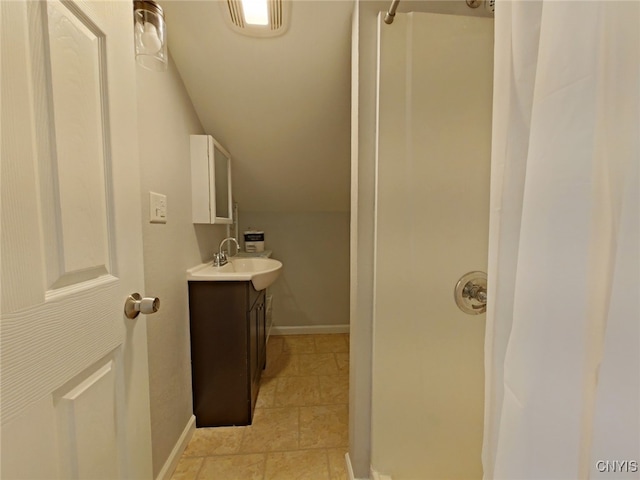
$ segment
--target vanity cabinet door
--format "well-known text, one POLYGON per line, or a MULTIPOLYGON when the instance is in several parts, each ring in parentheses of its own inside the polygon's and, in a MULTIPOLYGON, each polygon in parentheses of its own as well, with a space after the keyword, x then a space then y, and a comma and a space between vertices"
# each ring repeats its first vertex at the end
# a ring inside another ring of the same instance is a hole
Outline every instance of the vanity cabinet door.
POLYGON ((193 401, 197 427, 207 427, 251 424, 262 373, 265 363, 265 291, 256 291, 250 282, 210 282, 190 281, 189 295, 193 401))
POLYGON ((260 291, 258 297, 249 313, 249 357, 251 388, 251 411, 255 407, 262 371, 264 364, 264 334, 265 330, 264 326, 265 314, 265 291, 260 291))
POLYGON ((243 321, 246 317, 248 306, 247 286, 237 282, 189 282, 190 335, 191 343, 193 403, 197 427, 229 425, 245 425, 250 423, 251 414, 250 409, 247 355, 247 324, 243 321))
POLYGON ((257 325, 258 330, 257 361, 257 368, 260 373, 265 368, 266 362, 266 296, 264 290, 262 293, 262 300, 258 314, 257 325))

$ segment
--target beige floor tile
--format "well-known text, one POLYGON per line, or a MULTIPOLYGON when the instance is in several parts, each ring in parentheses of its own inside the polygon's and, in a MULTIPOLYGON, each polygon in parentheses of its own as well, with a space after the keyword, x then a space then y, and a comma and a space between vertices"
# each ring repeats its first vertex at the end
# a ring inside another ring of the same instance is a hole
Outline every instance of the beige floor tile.
POLYGON ((267 356, 266 367, 262 375, 266 377, 285 376, 289 376, 298 375, 298 356, 289 354, 280 354, 280 355, 267 356))
POLYGON ((327 334, 325 335, 313 335, 315 343, 316 352, 321 353, 340 353, 349 351, 349 338, 348 334, 327 334))
POLYGON ((253 425, 244 427, 197 428, 172 477, 172 480, 254 480, 273 479, 344 480, 348 479, 344 457, 348 443, 348 374, 349 368, 348 335, 333 334, 325 335, 271 336, 267 348, 267 368, 263 374, 253 425))
POLYGON ((199 472, 204 460, 204 457, 188 457, 182 456, 170 480, 196 480, 198 472, 199 472))
POLYGON ((346 454, 348 450, 345 446, 344 448, 334 449, 328 449, 327 452, 329 463, 329 472, 331 480, 348 480, 348 474, 346 466, 345 454, 346 454))
POLYGON ((304 451, 282 452, 268 454, 266 464, 266 469, 265 480, 329 480, 329 474, 327 454, 325 450, 308 450, 304 451))
POLYGON ((245 427, 217 427, 213 428, 197 428, 184 453, 184 456, 191 457, 230 454, 238 453, 245 427))
POLYGON ((317 353, 313 354, 298 354, 298 369, 299 375, 330 375, 339 373, 337 364, 335 358, 335 354, 331 353, 317 353))
POLYGON ((267 353, 279 355, 283 352, 284 341, 284 337, 280 336, 270 335, 267 344, 267 353))
POLYGON ((315 344, 314 339, 312 335, 291 335, 289 336, 284 336, 284 342, 283 353, 315 353, 315 344))
POLYGON ((318 377, 313 376, 307 377, 279 377, 277 380, 277 387, 274 399, 274 406, 280 407, 289 406, 308 406, 320 404, 320 390, 318 377))
POLYGON ((300 407, 300 435, 299 442, 300 448, 317 448, 342 447, 348 445, 348 405, 325 405, 327 406, 300 407))
POLYGON ((236 455, 208 457, 204 459, 204 464, 196 480, 262 480, 264 477, 266 454, 252 454, 250 455, 236 455))
POLYGON ((298 408, 294 407, 286 407, 284 408, 264 408, 255 410, 253 421, 252 425, 244 428, 246 429, 243 436, 240 452, 245 453, 294 450, 298 448, 298 417, 298 408))
POLYGON ((257 399, 255 408, 266 408, 274 406, 274 402, 277 383, 277 377, 267 377, 263 376, 261 379, 260 386, 257 399))
POLYGON ((338 369, 340 373, 349 373, 349 353, 336 353, 335 356, 338 369))
POLYGON ((332 375, 330 376, 321 376, 318 378, 320 391, 320 400, 322 404, 348 404, 349 394, 349 375, 332 375))

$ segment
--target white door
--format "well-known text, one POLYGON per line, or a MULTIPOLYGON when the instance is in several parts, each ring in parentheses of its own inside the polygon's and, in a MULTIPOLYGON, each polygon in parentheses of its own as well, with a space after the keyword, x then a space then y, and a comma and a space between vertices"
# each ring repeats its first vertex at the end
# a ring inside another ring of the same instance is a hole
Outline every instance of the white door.
POLYGON ((122 315, 126 295, 143 290, 142 247, 134 64, 132 46, 132 2, 76 2, 53 0, 49 2, 0 1, 1 91, 1 316, 1 478, 80 478, 84 479, 151 478, 151 457, 145 315, 131 321, 122 315))

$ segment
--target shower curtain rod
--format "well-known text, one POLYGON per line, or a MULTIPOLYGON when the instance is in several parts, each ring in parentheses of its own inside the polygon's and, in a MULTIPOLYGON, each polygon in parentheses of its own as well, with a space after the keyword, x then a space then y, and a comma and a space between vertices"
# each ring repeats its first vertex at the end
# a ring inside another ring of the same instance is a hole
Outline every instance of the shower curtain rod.
POLYGON ((400 0, 392 0, 391 6, 385 16, 384 21, 387 24, 389 24, 394 23, 393 22, 395 15, 396 10, 400 0))
MULTIPOLYGON (((391 24, 393 23, 397 7, 400 1, 401 0, 393 0, 390 7, 384 18, 384 22, 387 24, 391 24)), ((495 7, 495 0, 484 0, 485 7, 487 11, 493 14, 495 7)), ((483 1, 483 0, 466 0, 467 7, 474 9, 479 7, 483 1)))

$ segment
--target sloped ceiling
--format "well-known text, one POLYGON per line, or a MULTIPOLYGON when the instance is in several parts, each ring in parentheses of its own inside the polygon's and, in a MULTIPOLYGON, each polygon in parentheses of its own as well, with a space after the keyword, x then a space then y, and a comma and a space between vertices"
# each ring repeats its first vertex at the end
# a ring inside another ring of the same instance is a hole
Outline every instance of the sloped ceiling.
POLYGON ((243 211, 345 211, 349 210, 350 162, 350 55, 352 1, 297 1, 292 4, 290 29, 283 35, 275 38, 251 38, 232 31, 222 17, 224 11, 219 1, 162 1, 169 32, 169 48, 205 130, 227 148, 232 155, 234 196, 243 211))
MULTIPOLYGON (((290 27, 284 35, 273 38, 252 38, 234 32, 224 21, 226 1, 161 0, 168 26, 169 48, 205 131, 223 144, 232 155, 234 196, 243 211, 298 212, 349 211, 350 160, 351 30, 354 0, 293 0, 290 27)), ((483 8, 470 9, 464 0, 401 0, 398 12, 421 11, 436 13, 490 16, 483 8)), ((389 8, 390 1, 360 0, 360 15, 372 16, 389 8)))

